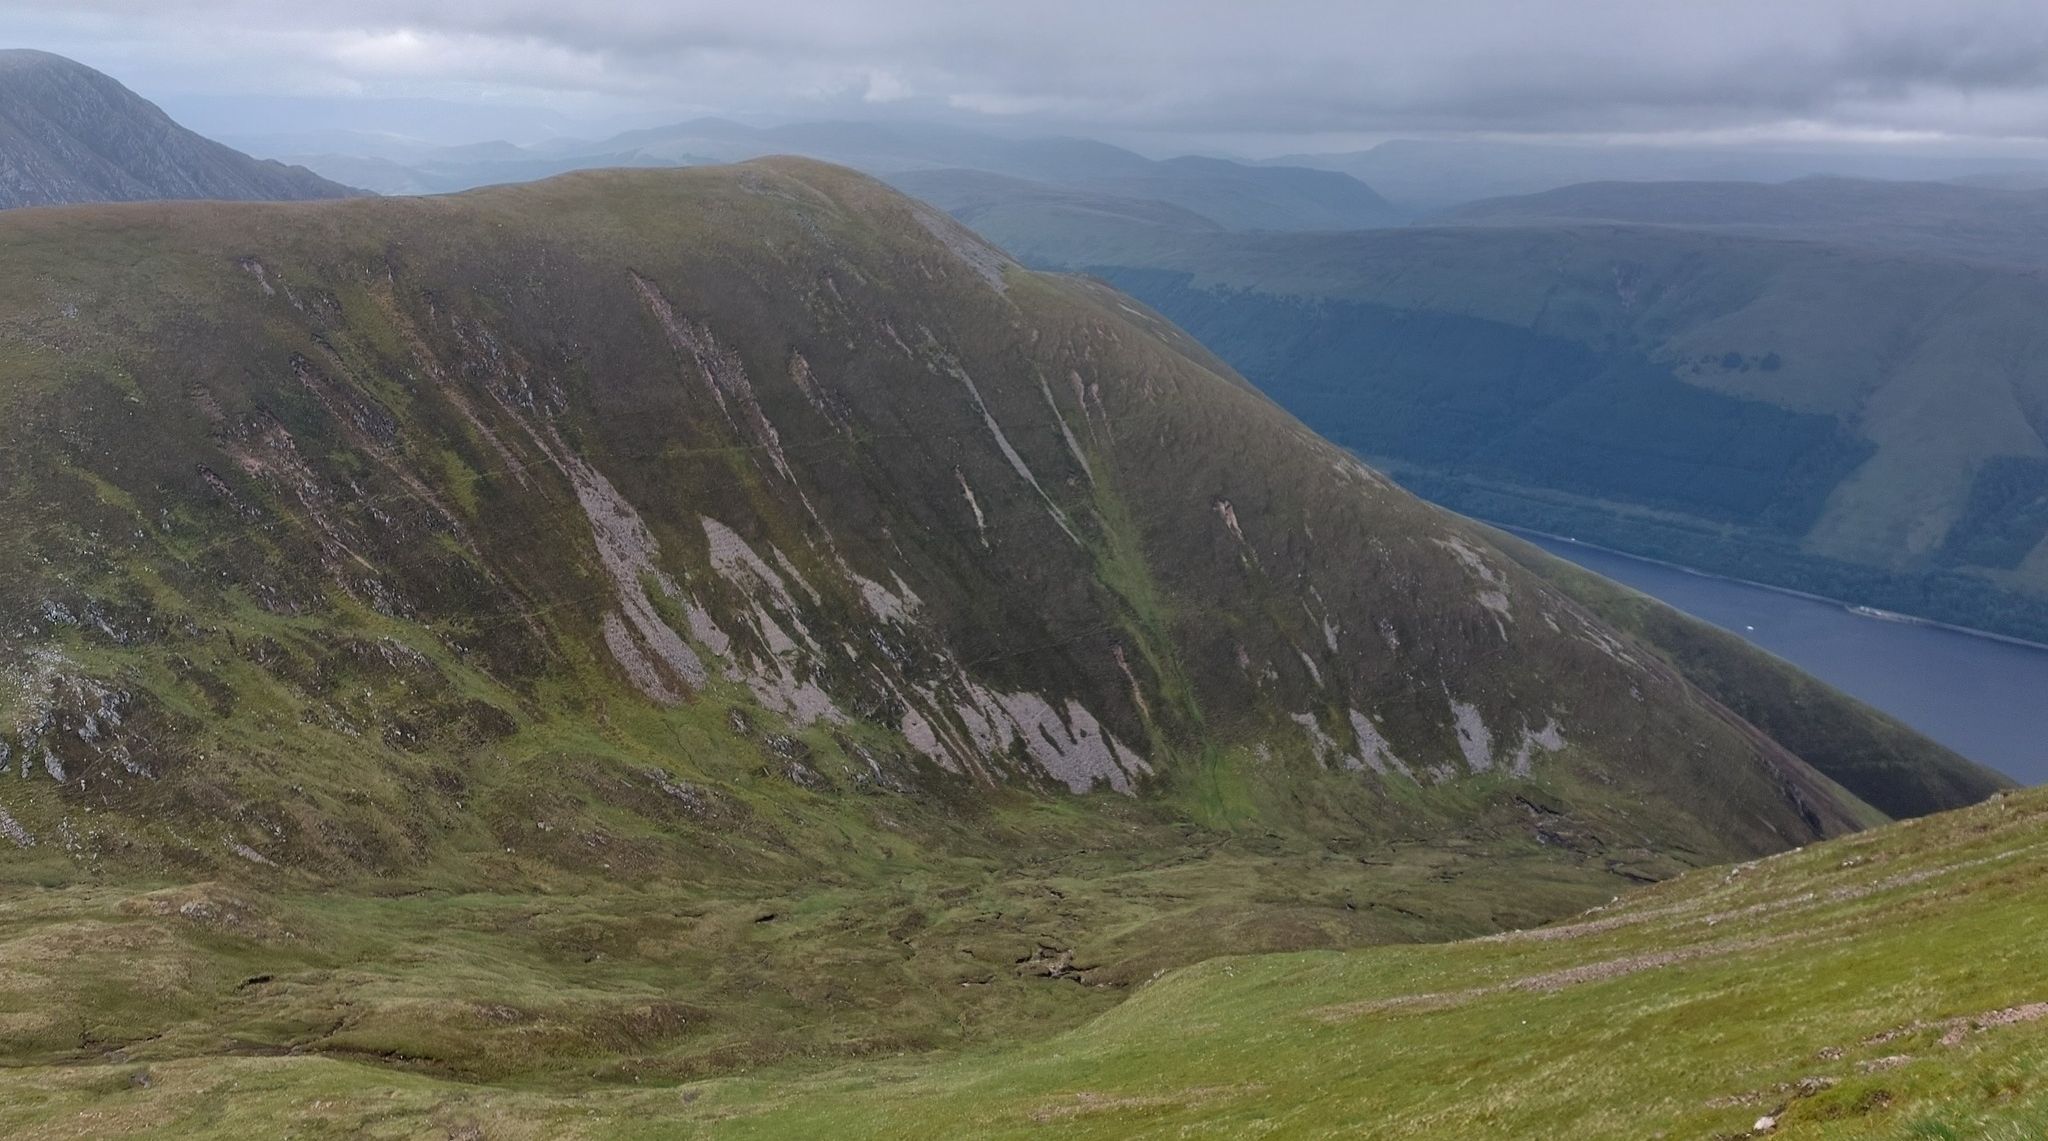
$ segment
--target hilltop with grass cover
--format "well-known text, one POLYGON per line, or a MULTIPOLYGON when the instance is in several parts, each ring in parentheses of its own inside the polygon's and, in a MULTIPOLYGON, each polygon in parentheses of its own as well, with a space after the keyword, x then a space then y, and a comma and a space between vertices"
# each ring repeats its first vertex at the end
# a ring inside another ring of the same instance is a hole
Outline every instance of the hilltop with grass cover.
POLYGON ((677 1083, 953 1048, 1006 1049, 1101 1016, 1158 974, 1217 955, 1447 939, 1531 926, 1696 867, 1751 858, 1981 799, 2004 781, 1771 661, 1631 596, 1566 575, 1413 498, 1291 418, 1155 313, 1094 282, 1027 272, 941 214, 847 170, 785 159, 717 169, 593 173, 439 199, 265 205, 155 204, 10 213, 0 226, 0 870, 0 1052, 20 1131, 225 1130, 464 1131, 443 1081, 596 1109, 621 1088, 667 1088, 660 1115, 686 1103, 677 1083), (172 1075, 203 1072, 246 1089, 188 1104, 172 1075), (364 1090, 399 1090, 387 1119, 358 1112, 364 1090))

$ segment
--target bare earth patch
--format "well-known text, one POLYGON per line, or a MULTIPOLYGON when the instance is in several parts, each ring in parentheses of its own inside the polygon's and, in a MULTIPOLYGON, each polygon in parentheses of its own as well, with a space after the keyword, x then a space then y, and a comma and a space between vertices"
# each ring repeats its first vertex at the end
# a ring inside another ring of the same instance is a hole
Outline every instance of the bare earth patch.
POLYGON ((1261 1082, 1229 1086, 1196 1087, 1170 1094, 1142 1095, 1116 1095, 1086 1091, 1073 1093, 1033 1111, 1030 1116, 1035 1123, 1045 1124, 1077 1117, 1135 1109, 1168 1108, 1192 1108, 1221 1098, 1261 1092, 1266 1088, 1261 1082))
POLYGON ((1548 993, 1579 984, 1602 981, 1692 961, 1765 948, 1788 941, 1791 935, 1765 938, 1747 938, 1635 955, 1548 971, 1497 984, 1460 991, 1403 996, 1327 1006, 1308 1011, 1311 1016, 1324 1021, 1344 1021, 1372 1013, 1394 1010, 1438 1010, 1508 991, 1532 991, 1548 993))
POLYGON ((1864 1045, 1881 1045, 1929 1030, 1942 1030, 1940 1044, 1946 1047, 1958 1046, 1972 1034, 1999 1027, 2021 1024, 2048 1018, 2048 1002, 2035 1002, 1967 1016, 1936 1020, 1924 1020, 1897 1027, 1865 1039, 1864 1045))

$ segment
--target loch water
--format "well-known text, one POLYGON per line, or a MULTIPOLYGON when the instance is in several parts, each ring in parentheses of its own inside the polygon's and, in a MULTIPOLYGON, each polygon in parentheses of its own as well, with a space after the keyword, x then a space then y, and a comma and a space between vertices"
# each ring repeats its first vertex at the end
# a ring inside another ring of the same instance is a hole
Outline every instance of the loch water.
POLYGON ((2029 784, 2048 783, 2048 649, 1946 628, 1861 615, 1844 605, 1713 576, 1552 537, 1520 533, 1521 537, 1557 555, 1739 635, 1867 703, 1885 711, 1962 754, 2029 784))

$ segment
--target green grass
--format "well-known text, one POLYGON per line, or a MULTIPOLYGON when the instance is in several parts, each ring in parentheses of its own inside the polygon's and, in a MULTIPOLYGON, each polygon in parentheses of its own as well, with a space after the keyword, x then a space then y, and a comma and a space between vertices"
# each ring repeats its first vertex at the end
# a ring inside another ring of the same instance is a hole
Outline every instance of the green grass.
MULTIPOLYGON (((485 864, 524 890, 492 892, 460 885, 461 868, 425 868, 386 882, 312 892, 214 882, 146 890, 141 886, 12 887, 0 900, 0 929, 10 965, 0 977, 0 1049, 13 1065, 171 1062, 192 1057, 285 1051, 372 1060, 424 1074, 548 1087, 693 1078, 759 1066, 1032 1039, 1107 1010, 1155 972, 1216 954, 1430 938, 1530 921, 1599 899, 1617 882, 1597 867, 1573 869, 1515 841, 1387 846, 1362 859, 1344 850, 1202 832, 1137 816, 1109 829, 1092 813, 1021 805, 981 824, 1005 842, 981 855, 933 852, 877 832, 859 808, 817 798, 785 832, 796 864, 830 860, 795 891, 788 871, 708 866, 683 883, 664 875, 622 882, 596 861, 583 874, 542 863, 548 837, 485 864), (1016 968, 1042 945, 1075 951, 1075 978, 1028 977, 1016 968)), ((555 803, 542 819, 556 832, 588 836, 601 815, 555 803)), ((606 844, 616 860, 634 839, 615 829, 606 844)))
MULTIPOLYGON (((2048 1121, 2048 1002, 2037 966, 2048 949, 2048 794, 2031 793, 1746 864, 1698 871, 1552 926, 1452 944, 1218 958, 1143 982, 1128 1002, 1045 1042, 981 1041, 946 1057, 914 1053, 913 1043, 875 1043, 877 1056, 827 1067, 784 1057, 720 1078, 616 1067, 545 1082, 447 1083, 404 1063, 324 1052, 286 1056, 190 1055, 148 1044, 84 1064, 20 1066, 5 1075, 0 1123, 17 1137, 128 1136, 168 1130, 194 1138, 290 1129, 301 1135, 436 1136, 473 1125, 485 1136, 614 1137, 1174 1137, 1469 1136, 1742 1137, 1760 1116, 1777 1118, 1776 1137, 2034 1137, 2048 1121)), ((564 1060, 602 1036, 549 1037, 546 1012, 611 1003, 610 1045, 650 1032, 649 990, 637 995, 530 981, 518 958, 489 960, 495 983, 542 1013, 526 1041, 564 1060)), ((395 992, 375 982, 349 988, 365 1007, 410 1001, 433 1028, 357 1035, 362 1051, 427 1050, 496 1030, 449 1000, 447 986, 395 992)), ((359 931, 406 913, 453 929, 426 958, 456 961, 505 920, 506 900, 351 904, 332 919, 359 931)), ((524 920, 541 939, 594 938, 603 925, 566 904, 524 920)), ((791 918, 816 923, 837 909, 830 896, 801 905, 791 918)), ((438 979, 462 979, 445 961, 438 979)))
POLYGON ((2048 866, 2048 797, 2029 793, 1998 804, 1827 844, 1738 868, 1697 872, 1550 930, 1439 947, 1218 960, 1174 974, 1090 1026, 1042 1046, 911 1073, 844 1075, 792 1090, 739 1082, 715 1090, 702 1114, 733 1113, 716 1132, 728 1136, 1023 1136, 1053 1122, 1068 1136, 1717 1136, 1743 1133, 1759 1115, 1777 1115, 1782 1136, 1871 1137, 1939 1126, 1974 1135, 1995 1125, 2018 1137, 2048 1121, 2048 1022, 2033 1008, 2022 1022, 1971 1029, 1968 1019, 2048 1000, 2035 966, 2048 944, 2048 909, 2036 888, 2048 866))

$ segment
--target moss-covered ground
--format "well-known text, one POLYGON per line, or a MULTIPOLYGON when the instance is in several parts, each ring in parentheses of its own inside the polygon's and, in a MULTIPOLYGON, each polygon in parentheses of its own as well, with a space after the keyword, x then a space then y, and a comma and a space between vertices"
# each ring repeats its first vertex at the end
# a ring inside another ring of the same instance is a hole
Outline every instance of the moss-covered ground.
MULTIPOLYGON (((292 923, 329 923, 329 966, 243 980, 281 1012, 294 992, 325 989, 341 1008, 408 1010, 409 1029, 388 1018, 351 1035, 352 1052, 291 1053, 285 1021, 202 1055, 172 1036, 82 1064, 16 1066, 0 1078, 0 1125, 13 1137, 195 1136, 558 1137, 1741 1137, 1769 1117, 1779 1137, 2037 1138, 2048 1124, 2048 892, 2048 795, 2032 792, 1746 864, 1697 871, 1552 926, 1448 944, 1222 957, 1147 980, 1116 1009, 1049 1039, 981 1041, 942 1055, 880 1040, 859 1060, 772 1056, 711 1079, 681 1069, 585 1069, 577 1062, 591 1047, 689 1037, 692 1012, 660 1006, 661 970, 621 971, 594 988, 560 962, 574 947, 590 959, 638 940, 643 955, 666 938, 684 960, 683 928, 772 957, 787 934, 766 934, 749 902, 692 917, 590 917, 569 900, 554 908, 477 898, 322 905, 305 899, 205 934, 243 971, 305 955, 272 950, 292 923), (521 1038, 550 1071, 478 1083, 393 1060, 395 1050, 459 1055, 486 1036, 521 1038), (390 945, 429 924, 450 928, 411 988, 351 959, 392 960, 390 945), (493 1012, 452 1000, 478 974, 515 986, 524 1003, 493 1012), (611 1004, 605 1023, 567 1034, 552 1012, 611 1004), (500 933, 524 924, 517 951, 500 933)), ((136 954, 154 925, 111 897, 11 898, 18 937, 5 950, 10 990, 20 997, 26 957, 70 951, 51 988, 105 981, 116 970, 139 986, 178 986, 178 959, 136 954)), ((830 925, 846 901, 829 896, 788 904, 796 929, 830 925)), ((859 981, 794 972, 778 985, 860 994, 859 981)), ((1071 880, 1008 887, 1020 897, 1071 880)))

